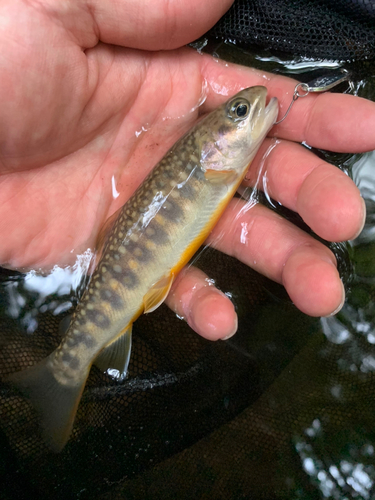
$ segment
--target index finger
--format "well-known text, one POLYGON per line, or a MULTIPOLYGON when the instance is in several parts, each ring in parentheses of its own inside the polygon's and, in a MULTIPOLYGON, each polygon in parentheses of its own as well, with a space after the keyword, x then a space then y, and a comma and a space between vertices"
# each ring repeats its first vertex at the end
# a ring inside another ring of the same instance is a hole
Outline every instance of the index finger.
MULTIPOLYGON (((359 97, 345 94, 322 93, 308 96, 300 99, 295 103, 286 120, 272 128, 270 135, 298 142, 305 142, 314 147, 342 152, 363 152, 375 149, 375 103, 359 97)), ((226 63, 207 56, 202 61, 202 74, 207 84, 207 99, 202 109, 206 111, 215 107, 229 96, 248 86, 257 85, 267 86, 269 97, 277 97, 280 104, 279 119, 283 117, 292 100, 295 86, 298 82, 287 77, 271 74, 263 71, 226 63)))

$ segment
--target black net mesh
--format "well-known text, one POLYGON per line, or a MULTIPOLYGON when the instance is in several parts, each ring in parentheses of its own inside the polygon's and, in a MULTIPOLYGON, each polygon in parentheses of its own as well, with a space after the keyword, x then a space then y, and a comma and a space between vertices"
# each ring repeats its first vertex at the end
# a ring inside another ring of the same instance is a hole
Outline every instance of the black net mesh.
POLYGON ((239 44, 250 45, 281 51, 301 56, 348 61, 371 59, 375 58, 375 2, 368 0, 236 0, 232 7, 210 32, 214 37, 230 40, 239 44))
MULTIPOLYGON (((360 454, 369 436, 373 436, 373 375, 338 369, 338 359, 349 363, 353 356, 361 359, 373 349, 360 334, 352 346, 329 343, 319 327, 319 320, 307 317, 295 310, 281 287, 270 282, 233 259, 211 250, 200 258, 200 264, 224 290, 230 290, 237 307, 240 329, 232 341, 212 343, 201 339, 164 307, 136 321, 129 379, 119 385, 93 367, 80 405, 72 437, 61 454, 52 454, 45 447, 39 435, 38 418, 27 401, 5 386, 1 389, 2 471, 4 478, 1 498, 41 498, 166 499, 291 498, 291 492, 299 489, 317 499, 315 488, 300 465, 304 455, 322 460, 329 449, 330 460, 342 456, 342 448, 350 440, 350 454, 355 448, 360 454), (340 400, 331 393, 332 386, 345 387, 345 400, 340 400), (313 428, 318 420, 324 428, 324 434, 313 428)), ((1 329, 0 376, 35 363, 46 356, 59 342, 59 324, 61 317, 50 312, 70 297, 52 297, 35 311, 36 297, 27 291, 23 280, 12 281, 5 277, 2 288, 2 308, 11 308, 14 301, 24 305, 22 315, 26 331, 20 331, 20 324, 2 314, 1 329), (39 325, 32 334, 26 332, 31 316, 39 325)))
MULTIPOLYGON (((131 486, 125 495, 126 499, 134 487, 135 498, 143 498, 143 479, 140 487, 133 477, 152 468, 187 449, 226 423, 259 398, 264 390, 283 369, 290 358, 302 347, 304 340, 295 333, 296 346, 285 338, 285 332, 280 338, 280 345, 286 342, 266 378, 262 377, 258 356, 266 359, 268 348, 261 329, 252 338, 259 345, 250 355, 248 351, 247 336, 259 317, 262 304, 266 306, 268 294, 272 292, 280 297, 285 323, 289 322, 294 312, 281 287, 272 284, 236 261, 217 252, 209 251, 200 258, 200 264, 234 295, 242 325, 234 343, 209 342, 199 337, 164 306, 149 316, 141 317, 134 326, 134 340, 128 380, 120 385, 93 367, 78 412, 72 437, 63 452, 58 455, 49 453, 39 435, 38 417, 27 401, 5 385, 0 392, 2 429, 9 454, 17 464, 15 470, 21 471, 41 498, 73 498, 82 490, 97 498, 101 491, 111 490, 118 481, 128 480, 131 486)), ((48 311, 41 313, 34 310, 32 316, 39 326, 32 334, 20 330, 20 324, 2 314, 1 327, 0 376, 20 370, 42 359, 58 345, 60 316, 55 316, 48 311)), ((22 314, 25 319, 35 306, 35 300, 26 289, 23 280, 10 281, 6 276, 3 285, 3 308, 10 309, 13 299, 20 303, 30 303, 30 309, 26 306, 22 314)), ((167 488, 172 498, 185 488, 192 464, 186 463, 187 468, 184 474, 173 475, 174 491, 171 483, 167 488)), ((58 304, 66 302, 70 297, 50 297, 50 304, 55 309, 58 304)), ((164 498, 164 492, 155 485, 155 498, 164 498)), ((300 314, 301 325, 308 324, 311 320, 300 314)), ((179 457, 174 467, 177 472, 180 466, 179 457)))

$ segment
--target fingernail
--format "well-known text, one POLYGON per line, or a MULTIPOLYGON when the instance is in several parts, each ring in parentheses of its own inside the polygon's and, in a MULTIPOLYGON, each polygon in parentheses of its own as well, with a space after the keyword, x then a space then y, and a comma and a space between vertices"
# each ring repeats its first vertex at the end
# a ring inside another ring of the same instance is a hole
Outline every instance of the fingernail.
POLYGON ((364 227, 366 220, 366 206, 365 202, 363 198, 361 198, 363 212, 362 223, 359 230, 355 235, 353 238, 354 239, 358 237, 361 233, 364 227))
POLYGON ((343 284, 341 281, 342 291, 342 299, 339 306, 331 313, 325 317, 331 317, 337 314, 342 308, 345 302, 345 289, 343 284))
POLYGON ((224 341, 229 339, 234 336, 237 331, 238 327, 238 319, 236 315, 235 319, 235 322, 234 327, 230 334, 229 334, 220 340, 222 340, 224 341))

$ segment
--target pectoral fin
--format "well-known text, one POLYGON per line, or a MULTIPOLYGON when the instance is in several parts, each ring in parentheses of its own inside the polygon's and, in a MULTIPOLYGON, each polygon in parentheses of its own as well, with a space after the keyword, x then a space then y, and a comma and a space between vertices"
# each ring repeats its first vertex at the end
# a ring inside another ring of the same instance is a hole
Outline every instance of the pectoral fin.
POLYGON ((132 335, 132 324, 129 324, 122 334, 113 342, 106 347, 97 357, 94 362, 95 365, 103 371, 111 370, 110 375, 119 380, 120 381, 126 377, 131 353, 132 335))
POLYGON ((143 299, 144 309, 144 313, 148 313, 152 312, 158 308, 162 304, 166 298, 169 292, 172 285, 174 278, 174 274, 161 278, 146 294, 143 299))
POLYGON ((236 171, 231 169, 229 170, 223 170, 207 169, 204 175, 207 180, 212 183, 229 184, 233 182, 236 179, 237 175, 236 171))

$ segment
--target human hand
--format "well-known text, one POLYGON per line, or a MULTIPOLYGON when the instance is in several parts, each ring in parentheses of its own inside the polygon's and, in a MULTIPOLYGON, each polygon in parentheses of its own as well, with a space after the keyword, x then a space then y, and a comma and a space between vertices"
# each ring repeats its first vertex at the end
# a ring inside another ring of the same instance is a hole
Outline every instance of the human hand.
MULTIPOLYGON (((19 0, 0 5, 1 26, 0 133, 0 262, 9 267, 48 268, 55 264, 70 265, 72 256, 94 246, 99 231, 105 220, 126 201, 145 176, 169 148, 199 117, 242 88, 260 84, 268 87, 269 95, 278 97, 284 111, 290 100, 296 82, 286 78, 222 63, 181 46, 205 32, 231 4, 230 0, 200 2, 128 0, 60 3, 54 0, 27 3, 19 0)), ((318 235, 330 241, 340 241, 356 237, 364 222, 364 207, 358 190, 350 179, 337 169, 317 158, 296 142, 305 141, 312 146, 338 151, 364 151, 374 149, 375 104, 350 96, 325 94, 301 99, 285 121, 270 132, 281 140, 267 139, 254 160, 248 177, 254 181, 268 146, 274 145, 264 163, 270 196, 297 212, 318 235)), ((318 316, 330 314, 342 304, 344 293, 333 254, 324 246, 297 228, 260 205, 243 212, 237 201, 231 203, 207 241, 285 286, 294 303, 305 313, 318 316), (244 227, 247 232, 246 238, 240 238, 244 227)), ((166 303, 187 321, 201 335, 213 339, 226 337, 236 330, 236 313, 228 298, 207 283, 205 274, 191 267, 180 272, 166 303)))

